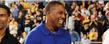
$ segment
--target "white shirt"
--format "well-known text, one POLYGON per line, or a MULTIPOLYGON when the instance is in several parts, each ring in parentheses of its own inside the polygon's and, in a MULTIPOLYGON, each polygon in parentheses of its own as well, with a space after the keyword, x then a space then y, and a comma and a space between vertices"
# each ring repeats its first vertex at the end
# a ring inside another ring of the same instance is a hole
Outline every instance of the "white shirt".
POLYGON ((109 28, 106 32, 104 32, 103 37, 102 40, 103 38, 102 44, 109 44, 109 28))

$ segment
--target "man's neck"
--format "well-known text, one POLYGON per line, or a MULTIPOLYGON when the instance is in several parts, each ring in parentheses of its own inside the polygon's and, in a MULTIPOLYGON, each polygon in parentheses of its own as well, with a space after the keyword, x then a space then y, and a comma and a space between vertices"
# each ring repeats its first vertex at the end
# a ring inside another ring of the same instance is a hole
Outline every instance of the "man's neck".
POLYGON ((0 42, 1 40, 5 35, 5 33, 6 29, 0 29, 0 42))
POLYGON ((45 22, 45 26, 47 27, 50 32, 55 32, 55 28, 53 27, 51 22, 45 22))

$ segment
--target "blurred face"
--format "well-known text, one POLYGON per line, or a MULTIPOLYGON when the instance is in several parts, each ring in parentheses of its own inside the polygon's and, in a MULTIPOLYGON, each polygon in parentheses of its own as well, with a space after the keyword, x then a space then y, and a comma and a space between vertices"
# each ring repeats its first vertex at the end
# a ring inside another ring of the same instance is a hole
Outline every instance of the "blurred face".
POLYGON ((86 25, 84 25, 84 29, 87 30, 89 27, 86 25))
POLYGON ((36 16, 40 15, 41 13, 38 11, 36 11, 36 16))
POLYGON ((22 18, 23 14, 21 10, 19 13, 19 14, 18 18, 22 18))
POLYGON ((106 16, 108 19, 109 17, 109 11, 106 11, 105 17, 106 16))
POLYGON ((25 25, 28 25, 30 22, 30 20, 28 19, 25 20, 25 25))
POLYGON ((77 7, 74 9, 79 10, 79 6, 75 6, 77 7))
POLYGON ((7 12, 4 8, 0 8, 0 30, 6 28, 9 22, 9 17, 7 12))
POLYGON ((64 25, 65 17, 65 8, 61 5, 57 5, 53 7, 50 11, 48 17, 50 18, 48 18, 50 22, 51 22, 54 27, 62 27, 64 25))

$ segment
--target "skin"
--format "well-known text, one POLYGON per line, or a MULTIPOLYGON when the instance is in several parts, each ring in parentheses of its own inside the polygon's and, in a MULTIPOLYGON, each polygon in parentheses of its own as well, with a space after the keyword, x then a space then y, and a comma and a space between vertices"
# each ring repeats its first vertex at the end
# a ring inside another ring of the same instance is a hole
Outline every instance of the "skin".
POLYGON ((0 9, 0 37, 4 35, 5 33, 5 29, 6 31, 7 26, 9 23, 10 18, 6 10, 7 9, 1 8, 0 9))
POLYGON ((50 9, 52 10, 45 12, 47 13, 46 20, 45 26, 46 24, 46 26, 49 30, 49 31, 53 32, 57 30, 56 29, 63 26, 64 25, 65 17, 65 10, 64 6, 60 5, 55 5, 55 6, 50 9))

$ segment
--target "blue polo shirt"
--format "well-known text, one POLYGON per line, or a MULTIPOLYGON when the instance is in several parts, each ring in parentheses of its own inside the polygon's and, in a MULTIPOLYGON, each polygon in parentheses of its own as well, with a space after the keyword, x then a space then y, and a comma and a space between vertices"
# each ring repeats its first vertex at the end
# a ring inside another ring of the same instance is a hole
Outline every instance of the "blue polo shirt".
POLYGON ((45 23, 43 21, 39 26, 34 28, 28 35, 26 39, 24 44, 71 44, 71 38, 69 32, 63 29, 64 28, 59 28, 56 32, 52 32, 48 31, 49 30, 45 27, 45 23))

